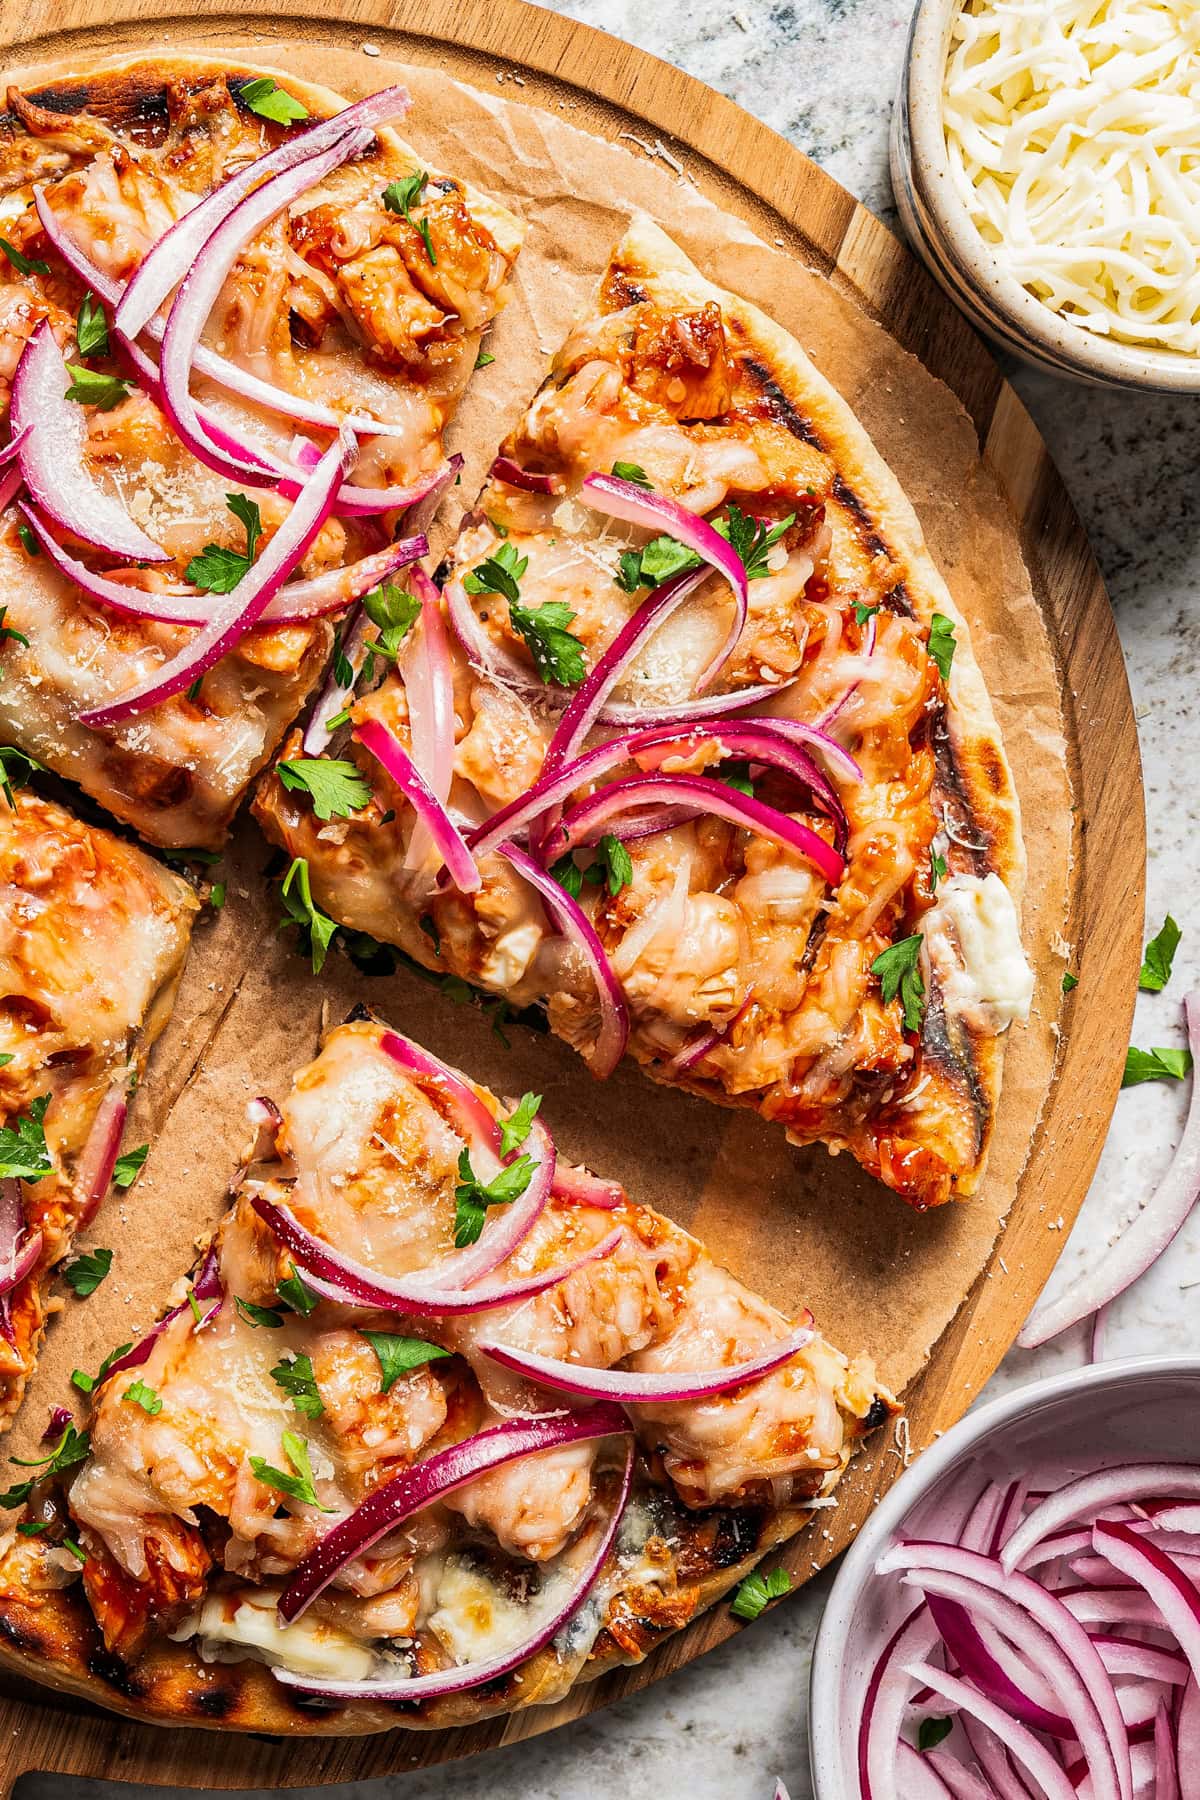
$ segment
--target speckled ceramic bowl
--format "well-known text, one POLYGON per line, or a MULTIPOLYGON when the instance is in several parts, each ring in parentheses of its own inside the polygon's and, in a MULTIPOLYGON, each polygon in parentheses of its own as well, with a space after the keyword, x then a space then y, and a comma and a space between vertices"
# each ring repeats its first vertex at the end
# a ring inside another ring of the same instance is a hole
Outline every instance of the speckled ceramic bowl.
POLYGON ((962 0, 917 0, 904 71, 894 113, 891 140, 891 171, 897 206, 907 236, 942 287, 980 330, 1029 362, 1060 375, 1118 388, 1179 393, 1200 392, 1200 358, 1177 352, 1138 347, 1099 337, 1052 311, 999 266, 992 251, 979 234, 951 181, 942 122, 942 85, 952 23, 962 0))
POLYGON ((1089 1365, 1015 1390, 974 1411, 925 1452, 885 1496, 842 1561, 821 1621, 813 1658, 810 1703, 810 1752, 815 1800, 861 1800, 857 1769, 857 1731, 869 1675, 880 1648, 911 1604, 897 1582, 874 1577, 875 1563, 899 1536, 923 1536, 922 1521, 932 1518, 974 1466, 1001 1483, 1036 1468, 1061 1481, 1091 1469, 1136 1461, 1197 1461, 1195 1423, 1200 1406, 1200 1358, 1155 1357, 1089 1365))

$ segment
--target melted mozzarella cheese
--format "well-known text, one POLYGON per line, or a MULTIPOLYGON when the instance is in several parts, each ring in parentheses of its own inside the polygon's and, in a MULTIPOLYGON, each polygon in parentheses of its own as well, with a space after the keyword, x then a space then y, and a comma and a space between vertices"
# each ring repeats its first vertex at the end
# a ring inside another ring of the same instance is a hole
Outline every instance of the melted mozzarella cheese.
POLYGON ((991 872, 984 878, 964 874, 951 877, 939 886, 937 902, 922 923, 926 955, 936 973, 946 1009, 982 1029, 998 1032, 1028 1016, 1035 979, 1021 942, 1018 916, 1010 892, 998 875, 991 872))
POLYGON ((302 1675, 341 1681, 358 1681, 370 1678, 377 1662, 372 1652, 348 1634, 328 1624, 310 1612, 287 1627, 281 1625, 276 1608, 277 1595, 270 1591, 247 1589, 229 1593, 210 1593, 198 1614, 188 1621, 176 1638, 195 1638, 202 1656, 211 1661, 241 1660, 241 1653, 302 1675))
POLYGON ((1123 0, 1102 8, 1087 0, 967 0, 954 23, 943 91, 943 117, 952 182, 974 223, 1005 269, 1046 304, 1095 334, 1192 353, 1200 349, 1200 297, 1194 277, 1200 238, 1200 163, 1196 143, 1196 94, 1200 78, 1200 13, 1193 0, 1123 0))

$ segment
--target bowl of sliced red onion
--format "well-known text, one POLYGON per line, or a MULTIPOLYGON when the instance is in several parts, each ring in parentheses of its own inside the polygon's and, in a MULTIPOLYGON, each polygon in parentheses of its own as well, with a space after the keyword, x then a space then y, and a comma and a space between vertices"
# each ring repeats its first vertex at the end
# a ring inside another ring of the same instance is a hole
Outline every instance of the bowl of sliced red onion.
POLYGON ((885 1497, 841 1565, 818 1634, 812 1671, 810 1744, 815 1800, 1200 1800, 1200 1359, 1150 1358, 1090 1366, 1016 1390, 973 1412, 925 1452, 885 1497))

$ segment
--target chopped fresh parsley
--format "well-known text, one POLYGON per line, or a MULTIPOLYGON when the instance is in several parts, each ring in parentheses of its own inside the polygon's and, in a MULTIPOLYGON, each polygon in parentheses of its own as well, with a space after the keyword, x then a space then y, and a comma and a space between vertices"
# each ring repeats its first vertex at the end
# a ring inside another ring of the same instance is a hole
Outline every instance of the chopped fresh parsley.
POLYGON ((128 1190, 133 1184, 144 1165, 148 1154, 149 1146, 147 1142, 118 1157, 113 1169, 113 1181, 120 1190, 128 1190))
POLYGON ((785 1569, 779 1567, 768 1574, 755 1570, 740 1583, 731 1606, 733 1615, 747 1622, 752 1622, 760 1616, 770 1602, 781 1597, 791 1591, 792 1585, 791 1577, 785 1569))
POLYGON ((324 1408, 314 1375, 311 1358, 304 1353, 291 1358, 285 1357, 269 1371, 272 1379, 291 1399, 297 1411, 312 1419, 322 1416, 324 1408))
POLYGON ((519 581, 525 573, 529 559, 520 556, 511 544, 504 543, 497 550, 494 556, 486 559, 465 576, 464 585, 466 592, 472 595, 495 593, 506 599, 510 605, 520 605, 519 581))
POLYGON ((587 669, 582 642, 566 629, 576 615, 564 602, 552 601, 530 609, 521 603, 519 584, 529 560, 519 554, 509 542, 501 543, 494 556, 486 559, 465 577, 464 588, 471 596, 495 592, 508 602, 512 626, 525 641, 542 682, 577 688, 585 677, 587 669))
POLYGON ((936 612, 932 615, 928 645, 928 654, 937 666, 944 682, 948 683, 956 645, 954 626, 952 621, 946 616, 936 612))
POLYGON ((464 1147, 460 1154, 458 1167, 460 1179, 456 1189, 455 1246, 462 1249, 477 1241, 481 1233, 488 1208, 497 1204, 510 1204, 525 1192, 538 1165, 532 1157, 523 1155, 501 1168, 489 1182, 482 1183, 472 1169, 469 1149, 464 1147))
POLYGON ((130 381, 115 375, 92 370, 84 365, 67 363, 66 367, 73 380, 66 391, 66 398, 82 404, 95 406, 100 411, 110 411, 128 397, 134 384, 130 381))
POLYGON ((542 1103, 542 1095, 526 1092, 512 1113, 500 1121, 501 1143, 501 1155, 507 1157, 519 1149, 525 1142, 542 1103))
POLYGON ((856 620, 860 627, 865 625, 870 619, 878 614, 881 609, 879 604, 868 604, 859 602, 854 604, 853 610, 856 620))
POLYGON ((753 798, 755 793, 753 783, 750 778, 749 763, 745 761, 729 761, 715 772, 714 778, 744 795, 753 798))
POLYGON ((1182 1080, 1192 1068, 1192 1055, 1188 1049, 1156 1047, 1146 1051, 1131 1046, 1128 1050, 1122 1088, 1127 1088, 1149 1081, 1161 1079, 1182 1080))
POLYGON ((930 879, 929 883, 931 892, 935 892, 939 881, 945 878, 948 872, 948 865, 946 860, 942 855, 931 848, 929 864, 930 879))
POLYGON ((606 833, 594 847, 594 859, 585 870, 575 863, 573 852, 569 852, 551 865, 550 874, 572 897, 579 899, 584 882, 597 886, 606 885, 610 896, 614 897, 633 880, 633 863, 626 846, 612 834, 606 833))
MULTIPOLYGON (((394 662, 405 638, 420 614, 420 602, 414 595, 390 582, 386 582, 365 596, 363 604, 368 618, 378 629, 378 636, 367 645, 364 673, 368 682, 374 677, 374 658, 378 657, 394 662)), ((340 686, 350 686, 353 681, 352 672, 350 681, 344 682, 337 676, 340 686)))
POLYGON ((292 863, 283 880, 281 892, 285 915, 280 922, 280 930, 294 924, 309 936, 313 973, 321 971, 337 927, 336 922, 323 913, 312 900, 307 859, 297 858, 292 863))
POLYGON ((275 1468, 259 1456, 251 1456, 250 1463, 252 1473, 263 1484, 326 1512, 333 1510, 320 1505, 316 1495, 307 1441, 291 1431, 285 1430, 281 1437, 282 1448, 295 1473, 289 1474, 275 1468))
POLYGON ((225 905, 227 894, 226 882, 221 881, 213 883, 209 891, 208 900, 211 907, 215 910, 221 910, 225 905))
POLYGON ((284 126, 309 117, 308 108, 269 77, 259 77, 243 84, 239 96, 246 106, 259 117, 284 126))
POLYGON ((437 257, 432 243, 428 221, 424 219, 417 221, 412 218, 411 209, 420 199, 428 178, 426 171, 418 171, 405 179, 393 181, 386 186, 383 192, 383 202, 386 209, 404 217, 410 226, 417 230, 422 238, 428 260, 432 266, 437 266, 437 257))
POLYGON ((259 506, 239 492, 226 495, 227 508, 244 527, 246 538, 246 548, 244 553, 213 543, 207 544, 201 552, 190 560, 185 573, 187 580, 197 587, 216 594, 228 594, 238 585, 251 567, 262 530, 259 506))
POLYGON ((83 1565, 87 1560, 87 1554, 79 1543, 69 1537, 64 1537, 61 1545, 83 1565))
POLYGON ((7 641, 14 641, 27 648, 29 644, 28 638, 16 628, 10 627, 5 623, 7 611, 7 607, 0 607, 0 643, 7 641))
POLYGON ((451 1352, 423 1340, 382 1332, 364 1331, 360 1334, 368 1341, 379 1362, 382 1377, 381 1392, 386 1395, 401 1374, 435 1359, 449 1356, 451 1352))
POLYGON ((372 790, 352 762, 336 759, 301 758, 282 762, 276 768, 284 788, 307 792, 312 800, 314 813, 319 820, 328 820, 335 816, 347 817, 369 805, 372 790))
POLYGON ((4 1067, 14 1061, 13 1055, 6 1053, 0 1054, 0 1067, 4 1067))
POLYGON ((116 1362, 132 1349, 132 1343, 124 1343, 111 1351, 104 1359, 97 1373, 94 1377, 82 1370, 75 1368, 70 1378, 73 1385, 86 1394, 90 1394, 105 1379, 116 1362))
POLYGON ((122 1396, 122 1402, 136 1404, 150 1416, 155 1416, 162 1411, 163 1401, 154 1389, 139 1378, 131 1383, 122 1396))
POLYGON ((795 512, 774 524, 743 513, 736 505, 731 503, 728 508, 728 519, 714 521, 714 529, 728 540, 742 562, 748 580, 764 579, 771 573, 768 564, 769 552, 782 538, 795 521, 795 512))
POLYGON ((89 289, 83 296, 78 310, 76 324, 76 337, 78 353, 83 357, 108 355, 110 347, 106 314, 93 293, 89 289))
POLYGON ((16 1528, 18 1534, 27 1537, 36 1537, 48 1529, 48 1521, 42 1520, 32 1520, 21 1522, 16 1528))
POLYGON ((280 1311, 262 1306, 244 1299, 240 1296, 235 1296, 235 1306, 238 1314, 253 1328, 281 1329, 284 1324, 284 1318, 280 1311))
POLYGON ((912 1032, 920 1029, 924 1008, 924 985, 919 968, 919 958, 923 939, 921 934, 915 934, 890 946, 873 961, 870 971, 880 978, 883 1002, 887 1005, 899 995, 902 1004, 904 1028, 912 1032))
POLYGON ((1183 934, 1172 916, 1168 914, 1160 931, 1147 944, 1138 984, 1141 991, 1158 992, 1164 988, 1171 976, 1174 956, 1183 934))
MULTIPOLYGON (((77 1432, 73 1424, 68 1424, 56 1446, 46 1457, 37 1459, 8 1459, 18 1466, 40 1469, 43 1477, 59 1473, 85 1460, 91 1450, 88 1432, 77 1432)), ((16 1485, 0 1495, 0 1507, 11 1509, 24 1504, 29 1497, 35 1478, 31 1478, 16 1485)))
POLYGON ((939 1745, 953 1730, 953 1720, 948 1717, 927 1717, 919 1723, 917 1739, 917 1747, 919 1751, 924 1752, 939 1745))
POLYGON ((332 661, 334 680, 340 689, 353 689, 355 682, 355 673, 352 665, 344 652, 342 635, 340 631, 335 637, 332 661))
POLYGON ((0 746, 0 791, 10 807, 14 807, 13 784, 23 786, 32 772, 42 770, 43 765, 22 751, 10 746, 0 746))
POLYGON ((701 559, 677 539, 665 533, 649 541, 640 551, 626 551, 621 554, 616 582, 623 592, 632 594, 642 587, 655 588, 676 575, 699 566, 701 559))
POLYGON ((615 477, 646 489, 652 489, 652 484, 643 467, 635 463, 620 461, 614 461, 611 468, 611 474, 615 477))
POLYGON ((288 1308, 302 1317, 308 1317, 317 1305, 318 1297, 306 1284, 297 1269, 295 1263, 291 1262, 291 1276, 277 1283, 276 1291, 279 1297, 288 1308))
POLYGON ((480 370, 494 363, 496 359, 491 354, 480 346, 474 366, 475 370, 480 370))
POLYGON ((51 274, 49 264, 43 260, 27 257, 6 239, 0 237, 0 248, 8 261, 20 274, 27 275, 34 273, 45 275, 51 274))
POLYGON ((1062 979, 1062 992, 1065 994, 1071 992, 1078 986, 1078 978, 1069 972, 1064 972, 1062 979))
POLYGON ((188 848, 163 848, 159 852, 163 859, 173 866, 185 867, 192 862, 208 865, 214 865, 220 861, 223 853, 219 851, 190 847, 188 848))
POLYGON ((37 1182, 53 1171, 42 1123, 51 1098, 48 1092, 31 1101, 27 1115, 18 1115, 14 1126, 0 1127, 0 1179, 16 1178, 29 1182, 37 1182))
POLYGON ((98 1248, 93 1251, 83 1253, 63 1269, 64 1278, 77 1296, 83 1298, 90 1296, 109 1274, 112 1265, 114 1252, 109 1248, 98 1248))
POLYGON ((20 541, 28 554, 35 557, 41 555, 41 547, 32 529, 27 521, 21 521, 17 527, 17 533, 20 541))

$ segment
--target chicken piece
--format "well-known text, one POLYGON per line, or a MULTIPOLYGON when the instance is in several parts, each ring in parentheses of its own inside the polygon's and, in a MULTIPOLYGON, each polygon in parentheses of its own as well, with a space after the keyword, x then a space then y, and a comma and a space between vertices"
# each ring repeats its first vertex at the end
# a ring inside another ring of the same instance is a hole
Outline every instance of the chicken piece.
MULTIPOLYGON (((583 1519, 592 1494, 591 1474, 598 1447, 593 1443, 585 1443, 516 1459, 497 1468, 445 1497, 445 1505, 473 1526, 489 1530, 505 1550, 536 1562, 546 1561, 561 1552, 583 1519)), ((494 1416, 484 1421, 493 1424, 500 1421, 494 1416)))
POLYGON ((169 1516, 160 1516, 147 1524, 145 1573, 137 1579, 120 1566, 95 1533, 85 1532, 83 1546, 88 1554, 82 1568, 82 1580, 90 1606, 103 1634, 106 1648, 126 1662, 136 1660, 151 1633, 166 1634, 202 1597, 212 1560, 197 1529, 169 1516))
POLYGON ((652 399, 680 420, 712 420, 728 412, 733 396, 734 375, 729 357, 720 305, 710 300, 693 313, 668 311, 649 304, 635 310, 633 344, 628 353, 629 383, 636 392, 652 399))
POLYGON ((374 1468, 379 1479, 391 1477, 397 1464, 411 1463, 447 1421, 447 1402, 442 1388, 428 1364, 404 1373, 384 1394, 379 1361, 367 1340, 356 1330, 329 1331, 314 1341, 310 1354, 314 1377, 323 1405, 326 1425, 336 1438, 339 1454, 347 1470, 361 1475, 374 1468))

